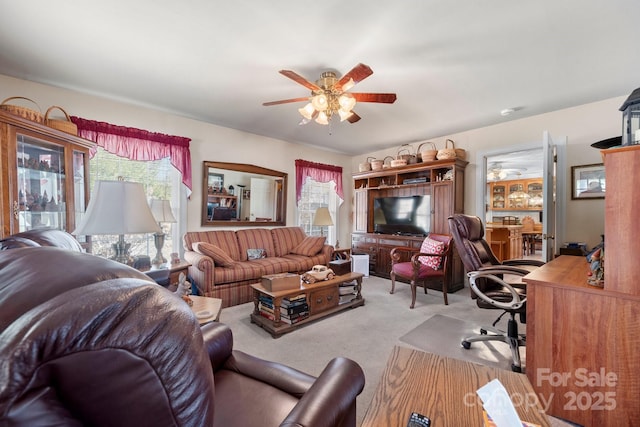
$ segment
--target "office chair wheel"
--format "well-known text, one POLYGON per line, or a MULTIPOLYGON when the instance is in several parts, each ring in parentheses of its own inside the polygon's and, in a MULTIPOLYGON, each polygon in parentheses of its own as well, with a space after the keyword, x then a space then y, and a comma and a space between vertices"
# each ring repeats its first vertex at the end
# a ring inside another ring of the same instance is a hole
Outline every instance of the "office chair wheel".
POLYGON ((462 341, 461 344, 465 349, 470 349, 471 345, 471 343, 470 342, 465 340, 466 341, 462 341))
POLYGON ((480 334, 483 335, 487 335, 487 330, 483 328, 480 329, 480 334))
POLYGON ((522 372, 522 368, 519 366, 515 366, 517 365, 512 364, 511 368, 513 372, 521 373, 522 372))

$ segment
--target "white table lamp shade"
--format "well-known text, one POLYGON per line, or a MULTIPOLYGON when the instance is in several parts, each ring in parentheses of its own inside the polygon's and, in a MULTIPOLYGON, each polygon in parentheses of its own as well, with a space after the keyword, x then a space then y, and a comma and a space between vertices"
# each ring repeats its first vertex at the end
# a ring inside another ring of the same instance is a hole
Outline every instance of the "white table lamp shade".
POLYGON ((138 183, 122 181, 97 181, 86 211, 79 224, 74 231, 73 235, 117 235, 162 232, 148 205, 142 184, 138 183))
POLYGON ((316 210, 313 221, 313 226, 334 226, 328 207, 321 207, 316 210))
POLYGON ((173 223, 177 222, 177 221, 172 212, 170 201, 166 200, 152 199, 150 205, 151 210, 156 222, 161 223, 163 222, 168 223, 173 223))

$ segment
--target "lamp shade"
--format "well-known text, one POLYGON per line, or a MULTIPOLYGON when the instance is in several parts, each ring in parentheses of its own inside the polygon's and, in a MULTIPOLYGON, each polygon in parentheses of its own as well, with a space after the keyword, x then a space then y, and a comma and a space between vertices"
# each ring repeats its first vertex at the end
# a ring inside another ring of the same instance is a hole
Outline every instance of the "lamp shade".
POLYGON ((316 210, 313 221, 313 226, 334 226, 328 207, 321 207, 316 210))
POLYGON ((151 211, 156 222, 161 223, 173 223, 177 222, 177 221, 172 212, 170 201, 166 200, 152 199, 150 205, 151 211))
POLYGON ((74 231, 73 235, 116 235, 160 232, 161 230, 152 213, 147 202, 142 184, 123 181, 96 181, 88 207, 81 221, 74 231))

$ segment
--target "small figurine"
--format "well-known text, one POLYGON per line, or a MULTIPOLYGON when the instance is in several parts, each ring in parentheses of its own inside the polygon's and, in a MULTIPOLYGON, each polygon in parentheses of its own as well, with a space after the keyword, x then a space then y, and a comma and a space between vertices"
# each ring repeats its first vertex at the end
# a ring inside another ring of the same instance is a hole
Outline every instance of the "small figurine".
POLYGON ((189 306, 193 306, 193 302, 189 296, 192 293, 191 288, 191 283, 186 280, 186 275, 180 272, 178 285, 175 294, 181 297, 189 306))
POLYGON ((590 286, 604 287, 604 248, 599 248, 591 254, 590 261, 590 269, 588 283, 590 286))

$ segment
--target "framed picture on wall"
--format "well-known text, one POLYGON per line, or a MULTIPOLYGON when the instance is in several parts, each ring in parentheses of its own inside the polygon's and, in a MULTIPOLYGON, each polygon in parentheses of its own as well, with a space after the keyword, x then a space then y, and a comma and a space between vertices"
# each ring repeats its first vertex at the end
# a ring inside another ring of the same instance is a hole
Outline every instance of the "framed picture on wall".
POLYGON ((571 186, 572 194, 571 198, 580 200, 585 199, 603 199, 605 196, 606 185, 605 180, 605 171, 604 164, 591 164, 571 167, 571 186))

